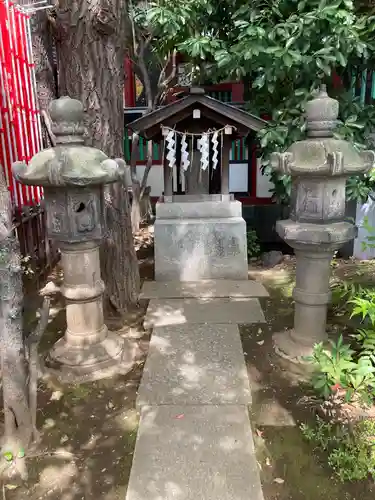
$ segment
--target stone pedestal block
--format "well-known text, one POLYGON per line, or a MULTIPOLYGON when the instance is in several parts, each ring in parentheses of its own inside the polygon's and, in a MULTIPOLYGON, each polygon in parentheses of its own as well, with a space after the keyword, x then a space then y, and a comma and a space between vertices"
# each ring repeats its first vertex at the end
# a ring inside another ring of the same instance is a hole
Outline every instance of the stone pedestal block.
POLYGON ((155 281, 198 281, 204 279, 221 279, 244 280, 248 279, 246 224, 241 215, 241 203, 236 201, 193 201, 158 204, 154 229, 155 245, 155 281))
MULTIPOLYGON (((97 378, 104 371, 118 364, 122 353, 123 341, 118 335, 110 333, 104 323, 102 298, 104 290, 104 285, 100 277, 99 245, 94 242, 73 244, 61 244, 61 259, 64 272, 64 282, 61 291, 66 300, 66 315, 67 327, 65 336, 56 343, 49 354, 48 361, 50 365, 59 365, 60 370, 67 372, 67 376, 83 376, 90 375, 90 379, 97 378)), ((63 374, 63 378, 68 378, 63 374)))

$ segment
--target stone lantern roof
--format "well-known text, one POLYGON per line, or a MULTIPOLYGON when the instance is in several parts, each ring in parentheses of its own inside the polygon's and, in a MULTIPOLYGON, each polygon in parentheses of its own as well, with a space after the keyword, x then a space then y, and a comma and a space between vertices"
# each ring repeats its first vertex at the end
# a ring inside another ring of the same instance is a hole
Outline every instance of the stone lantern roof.
POLYGON ((56 146, 39 152, 31 160, 28 165, 22 162, 13 163, 13 173, 15 178, 22 183, 27 185, 48 186, 82 186, 80 187, 99 185, 115 182, 120 178, 120 170, 116 161, 108 158, 103 152, 98 149, 84 145, 84 109, 80 101, 66 97, 62 97, 52 102, 50 106, 50 114, 53 124, 52 129, 56 137, 56 146))
POLYGON ((375 156, 374 151, 357 151, 352 144, 344 140, 334 138, 334 130, 337 124, 339 109, 338 101, 329 97, 326 91, 326 86, 322 85, 318 95, 306 104, 306 117, 307 139, 293 143, 283 155, 275 154, 271 155, 271 164, 273 168, 291 176, 325 176, 329 177, 340 176, 349 176, 367 172, 374 166, 375 156))

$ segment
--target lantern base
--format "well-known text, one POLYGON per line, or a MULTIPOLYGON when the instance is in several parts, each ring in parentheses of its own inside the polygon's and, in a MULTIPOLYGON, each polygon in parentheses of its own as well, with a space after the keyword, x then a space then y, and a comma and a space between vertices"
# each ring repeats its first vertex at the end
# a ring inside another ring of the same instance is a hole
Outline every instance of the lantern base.
POLYGON ((116 374, 127 374, 133 367, 139 351, 136 342, 131 339, 123 339, 118 335, 109 331, 104 339, 100 342, 94 344, 77 347, 69 345, 64 337, 57 341, 46 358, 46 367, 60 381, 66 383, 82 383, 110 377, 116 374))
POLYGON ((276 354, 290 362, 297 364, 310 364, 305 358, 312 355, 316 341, 312 339, 311 342, 306 343, 304 342, 299 342, 295 335, 295 331, 293 330, 275 333, 273 336, 273 343, 276 354))

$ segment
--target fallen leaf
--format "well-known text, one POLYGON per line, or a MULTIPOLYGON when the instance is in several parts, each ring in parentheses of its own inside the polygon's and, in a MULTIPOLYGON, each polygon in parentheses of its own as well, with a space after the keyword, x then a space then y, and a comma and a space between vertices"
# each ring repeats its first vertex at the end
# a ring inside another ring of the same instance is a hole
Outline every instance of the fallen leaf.
POLYGON ((184 414, 180 414, 174 417, 177 419, 183 419, 184 418, 184 414))
POLYGON ((44 423, 43 426, 43 428, 47 430, 52 429, 55 425, 55 421, 53 419, 49 418, 47 418, 44 423))
POLYGON ((19 487, 17 486, 19 485, 11 484, 5 484, 5 488, 8 490, 13 490, 19 487))
POLYGON ((258 330, 258 334, 259 334, 263 333, 262 328, 259 328, 258 330))
POLYGON ((271 462, 269 457, 267 457, 265 461, 265 462, 267 466, 271 466, 271 462))
POLYGON ((264 340, 260 340, 262 341, 258 341, 257 344, 261 346, 262 345, 264 344, 264 340))
POLYGON ((274 482, 278 484, 283 484, 285 482, 284 479, 280 478, 276 478, 275 477, 274 482))
POLYGON ((63 394, 63 392, 59 390, 55 390, 57 391, 53 391, 51 396, 50 399, 52 401, 57 400, 55 401, 59 401, 62 398, 63 394))
POLYGON ((260 431, 259 429, 256 429, 256 433, 259 437, 263 437, 263 433, 264 435, 263 431, 260 431))
POLYGON ((6 461, 9 462, 13 461, 13 453, 9 451, 5 452, 4 451, 3 455, 6 461))

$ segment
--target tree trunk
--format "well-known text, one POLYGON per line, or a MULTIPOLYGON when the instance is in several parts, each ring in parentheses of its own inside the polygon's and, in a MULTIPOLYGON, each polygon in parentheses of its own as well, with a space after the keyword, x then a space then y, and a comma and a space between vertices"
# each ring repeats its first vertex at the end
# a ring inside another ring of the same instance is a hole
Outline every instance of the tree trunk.
MULTIPOLYGON (((111 158, 123 157, 124 125, 123 95, 124 75, 126 7, 124 0, 60 0, 56 12, 56 17, 59 69, 59 84, 60 94, 80 99, 85 107, 88 133, 87 143, 101 149, 111 158)), ((125 311, 128 305, 137 303, 140 284, 138 265, 133 242, 128 194, 123 182, 118 184, 106 187, 106 205, 105 212, 108 236, 103 244, 102 273, 111 302, 118 310, 125 311)))
MULTIPOLYGON (((171 58, 168 56, 163 67, 161 68, 157 84, 157 90, 155 98, 153 91, 149 69, 145 57, 146 52, 150 49, 151 37, 144 41, 142 34, 138 33, 137 40, 137 51, 133 46, 133 52, 136 52, 137 65, 140 71, 145 90, 147 109, 146 113, 152 112, 159 104, 163 102, 169 87, 176 75, 177 67, 176 60, 177 52, 175 49, 171 58), (171 71, 168 77, 165 75, 171 61, 172 65, 171 71)), ((134 133, 132 140, 132 151, 130 168, 131 172, 133 197, 131 215, 133 232, 138 232, 142 219, 149 216, 151 213, 150 193, 148 189, 145 199, 144 198, 147 186, 148 175, 152 167, 153 155, 153 145, 152 141, 148 141, 147 150, 147 159, 146 166, 141 183, 137 176, 136 162, 139 143, 139 135, 134 133)))
POLYGON ((134 133, 132 141, 132 153, 130 169, 131 170, 132 186, 132 202, 131 213, 132 229, 133 233, 139 232, 141 221, 149 214, 148 206, 149 200, 147 200, 146 204, 142 203, 144 194, 147 187, 147 181, 149 173, 152 167, 153 155, 153 142, 148 140, 147 147, 147 155, 146 166, 141 183, 138 178, 136 171, 136 158, 138 150, 139 136, 134 133), (147 206, 146 210, 142 207, 147 206))
POLYGON ((27 447, 30 443, 33 435, 32 420, 28 404, 27 385, 27 377, 23 336, 23 325, 22 316, 23 294, 21 259, 18 240, 13 231, 12 216, 12 209, 10 197, 3 174, 0 168, 0 329, 1 351, 1 362, 3 382, 3 389, 5 424, 5 442, 2 449, 17 454, 19 447, 27 447))
MULTIPOLYGON (((37 92, 37 98, 40 109, 42 113, 42 118, 48 115, 48 107, 51 101, 57 97, 57 71, 56 60, 55 41, 53 36, 52 27, 49 20, 49 16, 45 10, 41 10, 34 13, 31 17, 32 46, 35 69, 35 73, 37 92)), ((52 145, 48 131, 46 127, 42 127, 43 143, 45 147, 51 147, 52 145)))
POLYGON ((140 186, 140 182, 133 182, 132 187, 132 195, 131 216, 132 232, 137 233, 140 229, 140 225, 142 220, 141 211, 141 203, 140 186))
POLYGON ((56 80, 56 67, 54 53, 55 55, 55 45, 46 10, 36 11, 31 17, 32 45, 35 69, 35 74, 37 86, 37 96, 40 109, 47 110, 50 103, 57 95, 56 80))

